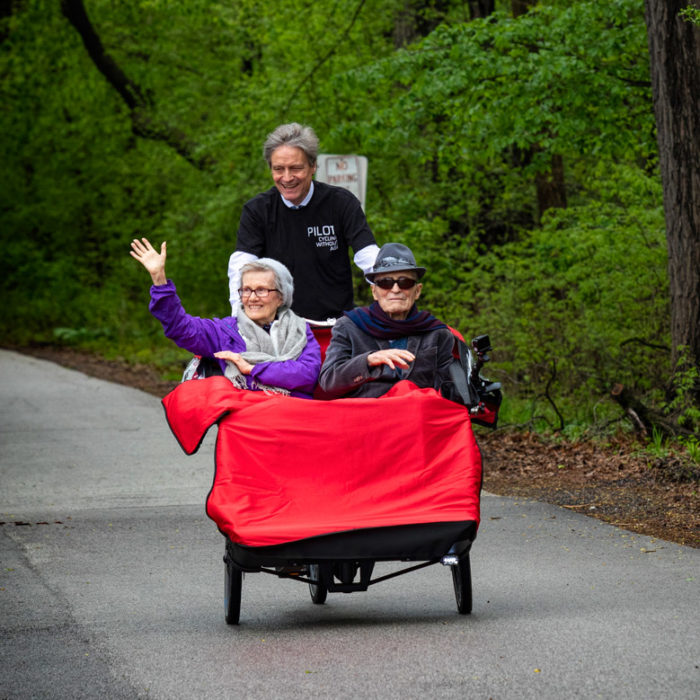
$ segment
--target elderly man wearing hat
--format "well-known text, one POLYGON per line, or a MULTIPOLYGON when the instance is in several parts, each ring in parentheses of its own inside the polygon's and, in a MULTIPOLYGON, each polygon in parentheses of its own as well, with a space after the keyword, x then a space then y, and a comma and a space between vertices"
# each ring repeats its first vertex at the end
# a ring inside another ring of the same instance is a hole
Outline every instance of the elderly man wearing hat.
POLYGON ((423 388, 439 388, 443 381, 449 378, 449 367, 453 360, 452 350, 455 339, 448 327, 427 311, 419 311, 415 305, 423 287, 419 281, 426 272, 425 268, 417 266, 414 255, 408 247, 397 243, 387 243, 380 249, 374 265, 366 276, 371 285, 374 302, 368 307, 360 307, 348 312, 336 323, 319 379, 320 386, 329 398, 348 397, 377 397, 383 395, 398 381, 406 379, 423 388))

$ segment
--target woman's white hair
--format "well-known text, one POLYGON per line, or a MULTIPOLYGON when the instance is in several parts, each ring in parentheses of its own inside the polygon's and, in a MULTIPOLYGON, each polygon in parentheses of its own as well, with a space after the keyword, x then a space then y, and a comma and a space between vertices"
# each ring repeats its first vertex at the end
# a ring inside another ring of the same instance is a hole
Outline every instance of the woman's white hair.
POLYGON ((260 258, 246 263, 241 268, 241 283, 246 272, 272 272, 275 279, 275 288, 282 294, 282 307, 290 308, 293 300, 294 286, 293 279, 291 274, 286 266, 278 261, 271 258, 260 258))

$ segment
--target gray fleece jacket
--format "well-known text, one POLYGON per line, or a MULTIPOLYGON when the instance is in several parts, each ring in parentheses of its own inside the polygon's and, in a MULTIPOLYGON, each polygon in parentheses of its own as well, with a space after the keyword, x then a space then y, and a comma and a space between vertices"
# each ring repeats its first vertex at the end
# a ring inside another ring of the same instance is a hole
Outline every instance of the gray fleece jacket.
POLYGON ((342 317, 334 326, 332 336, 320 374, 319 385, 331 398, 347 397, 358 398, 382 396, 400 379, 407 379, 421 388, 439 388, 443 381, 449 378, 447 369, 454 359, 452 354, 455 338, 449 329, 445 328, 407 337, 407 349, 417 357, 409 368, 399 373, 384 365, 369 367, 366 360, 370 353, 391 347, 390 341, 373 337, 359 328, 348 317, 342 317))

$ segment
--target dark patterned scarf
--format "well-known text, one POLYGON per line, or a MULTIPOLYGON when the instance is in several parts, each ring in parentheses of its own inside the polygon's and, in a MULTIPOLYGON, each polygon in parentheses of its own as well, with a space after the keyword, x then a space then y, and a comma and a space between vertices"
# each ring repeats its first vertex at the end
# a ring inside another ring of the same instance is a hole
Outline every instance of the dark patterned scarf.
POLYGON ((356 326, 373 337, 389 340, 407 336, 420 334, 448 327, 427 311, 419 311, 414 304, 405 320, 395 320, 390 318, 375 301, 368 307, 359 307, 344 313, 356 326))

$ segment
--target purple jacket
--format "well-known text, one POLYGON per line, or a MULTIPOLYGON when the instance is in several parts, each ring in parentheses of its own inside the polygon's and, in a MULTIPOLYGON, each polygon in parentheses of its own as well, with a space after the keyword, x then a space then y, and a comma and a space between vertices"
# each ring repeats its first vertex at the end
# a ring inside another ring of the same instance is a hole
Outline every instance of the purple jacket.
MULTIPOLYGON (((164 334, 180 347, 200 356, 213 357, 213 353, 223 350, 243 353, 246 349, 245 342, 238 331, 237 320, 233 317, 206 319, 189 315, 185 312, 172 281, 168 280, 165 285, 151 286, 149 310, 163 324, 164 334)), ((253 379, 261 383, 290 390, 292 397, 311 398, 318 379, 321 363, 320 347, 307 323, 306 329, 307 343, 298 359, 280 362, 265 362, 256 364, 247 379, 250 388, 253 379)), ((226 360, 218 360, 223 372, 226 366, 226 360)))

